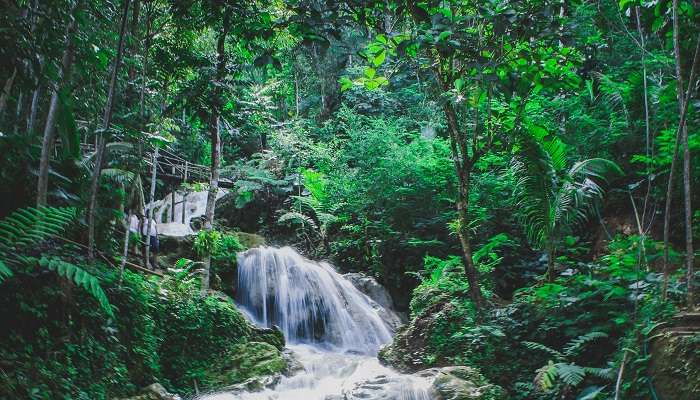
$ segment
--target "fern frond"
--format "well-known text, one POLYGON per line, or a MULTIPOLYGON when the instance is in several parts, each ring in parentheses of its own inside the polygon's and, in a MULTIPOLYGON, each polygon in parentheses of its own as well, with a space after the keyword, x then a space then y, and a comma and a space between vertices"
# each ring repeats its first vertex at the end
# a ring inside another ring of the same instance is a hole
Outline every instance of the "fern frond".
POLYGON ((71 281, 84 289, 97 300, 100 306, 109 317, 114 317, 113 311, 106 295, 99 283, 99 279, 77 266, 71 263, 66 262, 56 257, 48 257, 44 256, 39 261, 39 265, 46 268, 71 281))
POLYGON ((15 211, 0 222, 0 258, 9 263, 19 260, 19 256, 28 249, 51 237, 63 234, 66 228, 76 218, 76 210, 72 208, 41 207, 20 209, 15 211))
POLYGON ((311 226, 314 230, 318 228, 314 220, 308 216, 301 213, 296 212, 292 211, 293 212, 288 212, 283 214, 279 217, 277 222, 280 223, 305 224, 311 226))
POLYGON ((539 343, 526 341, 522 343, 525 347, 531 350, 536 350, 548 353, 552 356, 557 360, 562 360, 566 357, 560 352, 545 345, 539 343))
POLYGON ((553 388, 557 380, 558 372, 556 365, 551 361, 549 361, 548 364, 538 369, 535 378, 535 383, 540 389, 545 391, 553 388))
POLYGON ((1 259, 0 261, 0 282, 1 284, 4 280, 13 276, 13 272, 9 268, 1 259))
POLYGON ((612 368, 608 368, 583 367, 587 375, 591 375, 600 378, 604 380, 611 380, 615 377, 615 372, 612 368))
POLYGON ((575 387, 579 385, 584 380, 586 373, 585 369, 582 367, 577 365, 566 363, 556 363, 555 367, 557 371, 557 374, 563 383, 569 386, 575 387))
POLYGON ((571 357, 577 355, 583 348, 587 344, 594 341, 599 339, 609 337, 606 333, 594 331, 584 335, 582 335, 572 340, 564 347, 563 352, 566 357, 571 357))
POLYGON ((118 184, 130 185, 134 180, 137 175, 133 172, 117 168, 106 168, 101 171, 102 176, 106 177, 118 184))

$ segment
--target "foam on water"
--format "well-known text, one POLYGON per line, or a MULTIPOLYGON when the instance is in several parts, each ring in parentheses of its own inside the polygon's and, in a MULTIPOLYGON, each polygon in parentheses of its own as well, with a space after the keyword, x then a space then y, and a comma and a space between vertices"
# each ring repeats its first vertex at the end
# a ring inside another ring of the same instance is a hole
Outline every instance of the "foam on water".
POLYGON ((380 364, 376 356, 379 347, 389 342, 393 333, 390 327, 381 317, 383 309, 355 287, 327 263, 308 260, 289 247, 280 248, 262 247, 241 253, 238 258, 238 283, 236 299, 242 309, 256 323, 263 326, 278 326, 282 331, 294 356, 303 366, 303 370, 291 376, 283 377, 273 387, 255 392, 226 392, 206 395, 200 398, 208 400, 327 400, 334 399, 357 400, 366 398, 390 400, 428 400, 430 381, 413 375, 403 375, 380 364))
POLYGON ((290 343, 315 343, 343 351, 351 351, 363 354, 376 354, 380 346, 391 340, 392 332, 379 315, 380 307, 339 274, 327 263, 308 260, 289 247, 279 249, 264 247, 252 249, 238 256, 238 288, 236 294, 236 301, 250 313, 259 324, 265 326, 277 325, 290 343))

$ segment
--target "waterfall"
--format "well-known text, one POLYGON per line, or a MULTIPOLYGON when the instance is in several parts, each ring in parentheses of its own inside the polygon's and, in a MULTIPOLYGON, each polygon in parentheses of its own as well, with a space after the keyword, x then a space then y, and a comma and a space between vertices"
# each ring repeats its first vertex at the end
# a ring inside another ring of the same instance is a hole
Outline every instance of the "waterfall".
POLYGON ((380 346, 391 341, 392 332, 390 319, 383 320, 392 313, 373 301, 359 290, 347 279, 338 273, 327 263, 308 260, 289 247, 279 248, 263 247, 249 250, 238 255, 238 278, 236 300, 242 310, 257 324, 269 327, 278 326, 284 334, 293 357, 303 365, 303 370, 289 376, 282 376, 272 384, 258 391, 248 391, 246 387, 204 395, 200 400, 429 400, 434 397, 430 395, 430 380, 421 376, 401 374, 379 363, 376 354, 380 346))
POLYGON ((281 249, 264 247, 250 250, 238 256, 238 287, 235 298, 252 316, 257 323, 266 326, 277 325, 290 343, 314 343, 363 354, 376 354, 380 346, 391 341, 392 332, 380 315, 381 307, 372 301, 326 263, 308 260, 287 246, 281 249))

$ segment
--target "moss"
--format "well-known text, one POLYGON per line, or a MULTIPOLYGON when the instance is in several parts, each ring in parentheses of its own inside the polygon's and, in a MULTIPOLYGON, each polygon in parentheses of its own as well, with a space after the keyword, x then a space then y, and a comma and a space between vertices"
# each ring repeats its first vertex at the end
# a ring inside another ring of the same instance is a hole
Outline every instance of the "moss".
POLYGON ((651 369, 654 385, 661 398, 679 400, 688 400, 700 398, 700 353, 700 334, 686 337, 674 336, 669 335, 658 338, 652 348, 652 365, 651 369))
POLYGON ((264 342, 272 345, 280 351, 284 349, 285 345, 285 339, 283 333, 279 329, 275 327, 271 328, 263 328, 253 327, 254 330, 252 334, 252 340, 260 342, 264 342))
POLYGON ((435 378, 432 386, 440 396, 440 398, 458 400, 502 400, 506 398, 506 393, 501 387, 491 384, 477 369, 463 366, 448 367, 441 370, 435 378))
POLYGON ((262 342, 249 342, 234 346, 229 352, 215 367, 207 372, 207 379, 212 386, 216 387, 220 387, 239 383, 251 378, 272 375, 280 373, 287 368, 287 364, 280 350, 271 344, 262 342))
POLYGON ((259 235, 250 233, 242 232, 236 232, 236 235, 239 241, 243 246, 247 248, 251 248, 263 246, 266 244, 265 238, 259 235))

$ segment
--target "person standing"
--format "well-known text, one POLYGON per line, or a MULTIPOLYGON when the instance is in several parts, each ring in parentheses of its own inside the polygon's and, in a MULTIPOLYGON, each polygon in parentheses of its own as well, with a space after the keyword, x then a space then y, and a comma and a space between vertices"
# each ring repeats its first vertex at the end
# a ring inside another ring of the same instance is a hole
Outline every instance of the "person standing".
POLYGON ((139 228, 142 215, 132 214, 129 221, 129 234, 130 236, 129 241, 132 253, 135 255, 137 254, 137 249, 142 241, 139 228))
POLYGON ((144 236, 148 238, 150 246, 150 264, 153 270, 158 266, 158 255, 159 245, 157 225, 156 221, 152 218, 150 218, 150 231, 148 231, 149 227, 149 219, 145 217, 145 220, 142 226, 142 232, 144 236))

